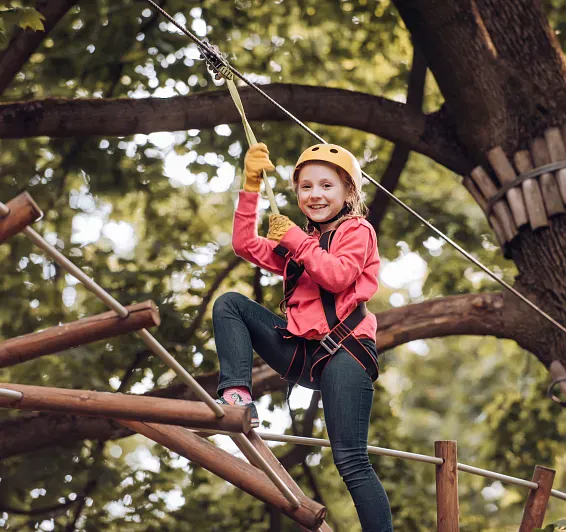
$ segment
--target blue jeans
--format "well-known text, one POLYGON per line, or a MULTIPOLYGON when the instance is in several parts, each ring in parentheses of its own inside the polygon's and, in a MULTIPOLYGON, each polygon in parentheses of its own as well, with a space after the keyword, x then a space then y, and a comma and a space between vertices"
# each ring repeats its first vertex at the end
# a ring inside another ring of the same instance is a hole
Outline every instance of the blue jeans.
MULTIPOLYGON (((310 365, 308 359, 298 385, 321 391, 326 425, 331 445, 334 462, 354 501, 363 532, 389 532, 393 530, 390 506, 385 490, 371 466, 367 451, 367 439, 373 396, 373 387, 370 377, 355 359, 345 349, 340 349, 330 359, 320 377, 310 382, 310 365)), ((242 294, 229 292, 220 296, 215 302, 213 309, 213 323, 215 339, 220 365, 218 393, 227 387, 246 386, 251 390, 252 381, 253 349, 270 366, 281 375, 285 375, 295 351, 295 342, 284 338, 274 327, 286 328, 287 323, 283 319, 242 294)), ((361 339, 365 346, 377 356, 375 342, 365 339, 361 339)))

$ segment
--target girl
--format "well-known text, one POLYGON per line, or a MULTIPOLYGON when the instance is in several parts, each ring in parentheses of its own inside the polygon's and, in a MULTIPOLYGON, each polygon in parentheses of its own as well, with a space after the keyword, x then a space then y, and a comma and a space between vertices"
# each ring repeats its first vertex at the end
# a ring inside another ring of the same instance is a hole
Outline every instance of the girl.
POLYGON ((235 253, 262 268, 284 277, 284 298, 281 309, 286 313, 286 321, 245 296, 234 292, 225 293, 216 300, 213 309, 213 325, 220 366, 218 403, 245 405, 250 408, 255 427, 259 425, 257 411, 251 397, 251 380, 253 349, 292 386, 296 383, 321 392, 326 424, 335 464, 354 501, 363 531, 392 532, 390 504, 383 487, 371 466, 367 452, 367 439, 373 395, 372 381, 377 378, 378 370, 375 340, 377 324, 375 316, 366 310, 365 304, 376 292, 379 261, 375 230, 363 217, 365 208, 361 199, 361 169, 356 159, 350 152, 336 145, 322 144, 310 147, 301 155, 294 170, 292 183, 301 210, 309 219, 305 232, 284 215, 271 215, 267 238, 258 237, 256 229, 259 193, 263 170, 274 170, 265 143, 250 146, 245 158, 245 182, 235 214, 232 242, 235 253))

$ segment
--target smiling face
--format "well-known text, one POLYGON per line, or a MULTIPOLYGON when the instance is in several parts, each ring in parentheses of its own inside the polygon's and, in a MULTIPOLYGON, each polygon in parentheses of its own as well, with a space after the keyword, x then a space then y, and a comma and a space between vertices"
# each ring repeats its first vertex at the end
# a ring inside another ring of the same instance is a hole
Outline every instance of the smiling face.
MULTIPOLYGON (((314 221, 320 223, 333 217, 341 211, 345 204, 347 197, 346 187, 338 172, 332 167, 325 164, 313 163, 308 163, 299 171, 297 190, 298 203, 301 210, 305 215, 314 221)), ((322 225, 321 229, 325 231, 332 228, 334 224, 322 225)))

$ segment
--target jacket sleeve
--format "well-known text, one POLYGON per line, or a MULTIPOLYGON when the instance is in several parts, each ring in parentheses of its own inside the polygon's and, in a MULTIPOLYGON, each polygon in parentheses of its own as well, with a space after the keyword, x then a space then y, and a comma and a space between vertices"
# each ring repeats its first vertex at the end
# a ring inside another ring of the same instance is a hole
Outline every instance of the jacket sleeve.
POLYGON ((318 284, 331 293, 338 293, 350 286, 363 271, 367 260, 376 244, 373 228, 363 223, 347 225, 339 241, 339 245, 330 253, 320 247, 318 238, 309 236, 297 226, 290 229, 281 240, 281 244, 288 248, 293 254, 296 261, 301 262, 313 280, 318 284))
POLYGON ((235 254, 244 259, 260 267, 278 275, 283 275, 285 259, 274 252, 273 250, 279 243, 269 240, 263 237, 259 237, 257 233, 259 193, 241 190, 239 194, 239 199, 237 208, 234 217, 232 240, 232 244, 235 254))

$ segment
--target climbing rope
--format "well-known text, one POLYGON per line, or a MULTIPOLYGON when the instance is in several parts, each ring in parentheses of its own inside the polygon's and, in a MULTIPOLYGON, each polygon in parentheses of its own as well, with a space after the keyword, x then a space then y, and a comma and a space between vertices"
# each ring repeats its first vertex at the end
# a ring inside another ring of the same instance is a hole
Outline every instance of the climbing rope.
MULTIPOLYGON (((243 75, 235 68, 219 53, 208 43, 200 39, 177 21, 152 0, 145 0, 150 4, 196 44, 200 52, 212 69, 224 76, 229 72, 240 79, 251 88, 274 105, 290 119, 315 138, 321 143, 327 144, 328 142, 310 128, 243 75)), ((497 275, 432 224, 366 173, 363 169, 361 174, 391 199, 439 236, 470 261, 482 270, 490 277, 542 316, 560 330, 566 334, 566 327, 558 322, 529 299, 503 280, 497 277, 497 275)), ((247 123, 241 102, 236 105, 243 119, 247 123)), ((276 210, 275 200, 271 204, 276 210)), ((264 182, 268 182, 264 174, 264 182)), ((265 190, 271 190, 270 186, 265 190)))

